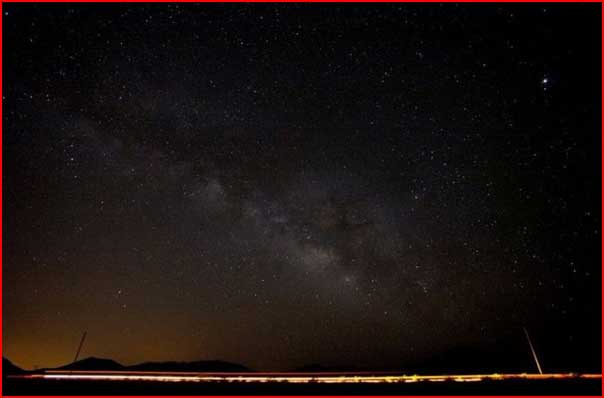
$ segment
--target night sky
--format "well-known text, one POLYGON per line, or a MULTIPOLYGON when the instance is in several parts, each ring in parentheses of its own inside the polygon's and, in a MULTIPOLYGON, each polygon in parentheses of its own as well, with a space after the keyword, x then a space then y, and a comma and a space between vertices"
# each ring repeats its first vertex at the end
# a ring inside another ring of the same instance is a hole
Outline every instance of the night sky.
POLYGON ((459 350, 508 353, 506 359, 534 371, 522 327, 529 329, 545 370, 599 370, 601 366, 601 4, 372 4, 3 4, 3 355, 24 368, 55 366, 72 361, 82 331, 89 331, 81 356, 107 357, 128 364, 152 360, 223 359, 258 369, 289 369, 312 363, 373 369, 400 368, 459 350))

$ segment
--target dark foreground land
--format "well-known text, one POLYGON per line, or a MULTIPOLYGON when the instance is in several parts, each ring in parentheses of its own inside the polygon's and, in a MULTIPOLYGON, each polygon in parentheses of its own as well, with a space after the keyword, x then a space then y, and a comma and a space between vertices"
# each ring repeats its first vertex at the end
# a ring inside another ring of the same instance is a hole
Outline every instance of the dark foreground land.
POLYGON ((296 384, 292 383, 220 382, 165 382, 143 381, 92 381, 70 380, 16 379, 4 379, 3 388, 4 395, 383 395, 550 395, 581 395, 602 396, 602 388, 601 379, 545 380, 514 380, 486 381, 469 383, 451 382, 389 383, 346 383, 336 384, 314 383, 296 384))

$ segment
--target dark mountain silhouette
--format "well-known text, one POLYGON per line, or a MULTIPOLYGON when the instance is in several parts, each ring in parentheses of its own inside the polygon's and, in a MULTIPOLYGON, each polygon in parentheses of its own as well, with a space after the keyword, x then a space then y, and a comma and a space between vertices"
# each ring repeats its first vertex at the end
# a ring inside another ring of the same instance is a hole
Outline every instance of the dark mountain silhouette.
POLYGON ((129 370, 152 371, 181 371, 204 372, 250 372, 251 370, 243 365, 216 360, 210 361, 178 362, 148 362, 135 365, 128 367, 129 370))
MULTIPOLYGON (((493 344, 478 346, 460 346, 445 350, 431 356, 404 362, 386 365, 384 367, 362 368, 344 365, 330 366, 319 364, 311 364, 293 370, 297 372, 354 372, 358 371, 371 372, 393 372, 411 375, 416 374, 446 374, 499 373, 534 373, 538 371, 532 357, 526 341, 521 336, 498 341, 493 344)), ((568 371, 568 369, 552 369, 547 366, 547 359, 541 363, 545 370, 562 371, 568 371)))
POLYGON ((3 357, 2 360, 2 366, 3 376, 5 375, 9 375, 20 374, 25 373, 25 371, 15 365, 9 360, 8 359, 3 357))
POLYGON ((54 369, 57 370, 118 370, 153 371, 173 371, 210 372, 250 372, 250 369, 242 365, 217 360, 185 362, 147 362, 130 366, 125 366, 113 360, 93 357, 89 357, 54 369))
POLYGON ((89 357, 57 368, 56 369, 62 370, 123 370, 126 368, 117 362, 110 359, 99 358, 93 357, 89 357))
POLYGON ((293 372, 353 372, 362 371, 366 370, 357 367, 351 366, 328 366, 320 364, 309 364, 293 369, 293 372))
MULTIPOLYGON (((407 373, 427 374, 434 373, 442 374, 447 373, 509 373, 536 372, 537 370, 531 356, 530 352, 525 345, 519 344, 504 344, 487 347, 457 347, 440 353, 425 360, 407 364, 401 368, 407 373)), ((518 343, 525 343, 522 340, 518 343)))

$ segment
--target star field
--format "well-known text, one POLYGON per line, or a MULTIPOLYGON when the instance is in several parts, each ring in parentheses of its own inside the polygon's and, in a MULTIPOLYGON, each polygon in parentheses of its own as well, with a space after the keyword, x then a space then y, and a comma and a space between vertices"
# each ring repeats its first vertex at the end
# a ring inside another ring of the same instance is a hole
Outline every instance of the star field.
POLYGON ((463 347, 488 350, 502 346, 528 367, 522 326, 530 329, 545 365, 552 369, 599 369, 601 269, 600 252, 600 6, 585 4, 542 5, 380 4, 3 4, 3 148, 4 164, 3 355, 26 368, 62 365, 71 360, 82 330, 90 334, 83 353, 130 363, 153 360, 225 359, 259 369, 289 369, 312 363, 381 369, 406 366, 463 347))

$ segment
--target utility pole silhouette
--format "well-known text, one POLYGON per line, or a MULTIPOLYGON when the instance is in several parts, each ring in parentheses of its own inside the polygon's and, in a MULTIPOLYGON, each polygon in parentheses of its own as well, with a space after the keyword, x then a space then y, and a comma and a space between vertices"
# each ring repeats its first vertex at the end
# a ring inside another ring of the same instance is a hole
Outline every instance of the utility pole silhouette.
POLYGON ((536 353, 533 346, 528 332, 526 328, 524 326, 523 329, 525 334, 532 353, 533 358, 540 374, 543 374, 542 369, 540 364, 536 353))

